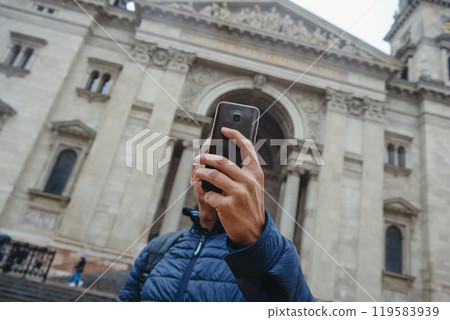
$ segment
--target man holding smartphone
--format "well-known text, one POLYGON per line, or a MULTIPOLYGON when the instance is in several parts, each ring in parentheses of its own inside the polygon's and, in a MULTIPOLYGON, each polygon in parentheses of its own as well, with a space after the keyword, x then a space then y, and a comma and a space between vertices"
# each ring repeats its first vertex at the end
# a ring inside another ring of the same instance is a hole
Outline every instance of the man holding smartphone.
POLYGON ((198 204, 198 211, 185 208, 182 213, 191 217, 194 225, 189 229, 181 232, 165 251, 161 253, 161 241, 156 238, 150 242, 137 259, 116 301, 314 301, 301 269, 299 257, 293 244, 280 234, 270 216, 264 209, 264 176, 252 142, 243 136, 239 131, 223 127, 220 132, 229 139, 233 139, 240 149, 243 162, 242 168, 223 156, 205 153, 203 149, 191 171, 191 181, 198 204), (224 192, 205 191, 202 187, 202 179, 219 188, 224 192), (160 256, 155 265, 154 256, 160 256))

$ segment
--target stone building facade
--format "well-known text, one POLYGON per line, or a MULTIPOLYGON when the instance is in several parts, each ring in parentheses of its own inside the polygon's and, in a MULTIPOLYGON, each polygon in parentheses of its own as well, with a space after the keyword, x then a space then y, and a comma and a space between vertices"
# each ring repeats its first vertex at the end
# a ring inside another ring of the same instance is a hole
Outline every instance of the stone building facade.
POLYGON ((447 258, 450 254, 450 169, 450 79, 450 3, 446 0, 400 0, 400 10, 386 39, 391 43, 392 56, 385 54, 287 0, 178 2, 145 0, 134 1, 135 11, 126 10, 126 1, 86 0, 0 0, 0 231, 20 240, 59 249, 54 268, 65 264, 82 249, 101 271, 125 251, 115 268, 128 268, 150 237, 191 225, 181 214, 182 205, 196 206, 191 189, 187 191, 193 152, 192 140, 206 137, 216 105, 221 99, 258 106, 263 114, 260 120, 259 139, 293 139, 298 144, 289 147, 289 166, 280 163, 280 146, 265 144, 259 149, 265 164, 266 207, 284 235, 293 241, 299 250, 304 273, 316 298, 324 300, 351 301, 448 301, 450 297, 450 276, 447 258), (155 152, 155 159, 171 160, 151 175, 127 166, 126 143, 146 128, 172 138, 155 152), (310 160, 299 166, 291 165, 306 138, 315 140, 327 165, 320 166, 310 160))

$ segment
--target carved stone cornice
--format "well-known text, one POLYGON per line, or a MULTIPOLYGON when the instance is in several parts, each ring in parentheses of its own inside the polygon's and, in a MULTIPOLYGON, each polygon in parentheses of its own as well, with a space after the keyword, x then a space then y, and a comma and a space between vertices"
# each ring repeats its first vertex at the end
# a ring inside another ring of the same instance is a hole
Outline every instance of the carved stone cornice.
POLYGON ((132 47, 131 54, 136 61, 145 66, 150 65, 154 67, 160 68, 183 73, 187 73, 196 57, 196 53, 186 52, 170 47, 168 49, 160 47, 156 44, 142 41, 136 41, 132 47))
POLYGON ((30 70, 14 66, 12 66, 6 63, 0 63, 0 71, 1 73, 5 73, 7 77, 15 76, 20 77, 24 77, 30 73, 30 70))
POLYGON ((153 18, 157 16, 172 16, 178 19, 183 18, 187 21, 200 22, 208 26, 213 25, 219 29, 225 29, 229 32, 237 31, 241 34, 246 34, 252 37, 258 36, 263 40, 267 39, 284 44, 291 44, 296 48, 302 48, 307 52, 315 54, 321 54, 326 50, 325 55, 335 60, 343 59, 348 62, 353 62, 362 65, 391 73, 401 69, 398 61, 386 55, 371 52, 361 44, 357 44, 356 40, 349 37, 340 38, 338 32, 334 30, 326 30, 315 22, 306 20, 296 11, 281 4, 276 4, 269 9, 266 4, 249 4, 243 3, 238 6, 236 4, 195 2, 156 1, 152 2, 141 2, 140 13, 144 18, 153 18))
POLYGON ((335 90, 327 87, 326 92, 326 110, 331 110, 346 113, 347 111, 348 106, 351 101, 352 97, 351 93, 344 92, 335 90))
POLYGON ((426 99, 426 100, 430 100, 447 105, 450 105, 450 87, 446 86, 442 83, 437 81, 429 80, 421 80, 417 82, 409 82, 404 80, 398 79, 392 79, 387 85, 387 89, 390 95, 396 96, 405 100, 411 100, 418 101, 426 99))
POLYGON ((32 44, 36 46, 43 46, 48 44, 47 40, 40 38, 24 34, 18 32, 10 31, 10 35, 13 40, 17 42, 32 44))
POLYGON ((386 106, 388 102, 384 102, 372 99, 366 97, 366 98, 363 99, 363 106, 362 108, 364 113, 365 119, 373 120, 378 121, 384 121, 386 113, 386 106))
POLYGON ((131 54, 132 56, 136 61, 144 66, 147 66, 150 62, 150 55, 157 49, 157 45, 158 44, 141 41, 135 41, 135 42, 132 46, 131 50, 131 54))
POLYGON ((84 88, 76 88, 77 95, 82 98, 87 99, 88 102, 105 102, 110 99, 110 95, 108 95, 102 94, 98 92, 94 92, 84 88))
POLYGON ((92 57, 88 57, 88 63, 91 64, 95 65, 103 69, 107 69, 111 70, 118 71, 122 70, 123 66, 120 64, 115 63, 100 59, 92 57))
POLYGON ((79 120, 70 120, 68 121, 57 121, 52 123, 52 129, 60 134, 64 135, 68 135, 73 137, 77 137, 82 139, 93 140, 97 132, 93 129, 89 128, 86 124, 79 120))
POLYGON ((400 14, 395 17, 395 21, 387 35, 385 36, 384 40, 389 42, 401 28, 411 15, 415 9, 419 6, 421 2, 426 2, 434 4, 441 5, 447 8, 450 8, 450 2, 447 0, 410 0, 408 6, 400 14))
POLYGON ((372 99, 366 97, 362 99, 354 97, 353 98, 351 93, 343 92, 328 88, 326 91, 326 110, 331 110, 343 113, 348 114, 355 117, 363 117, 366 119, 372 120, 383 121, 385 117, 385 113, 386 107, 387 102, 379 101, 372 99))
POLYGON ((174 71, 180 72, 183 73, 187 73, 196 57, 196 54, 183 51, 172 48, 169 48, 168 51, 169 56, 168 69, 174 71))
POLYGON ((384 200, 384 212, 389 211, 389 213, 392 213, 401 215, 405 216, 409 218, 415 218, 419 214, 420 210, 414 206, 404 199, 402 198, 396 197, 398 198, 395 198, 384 200))
POLYGON ((29 188, 28 190, 28 194, 30 201, 34 201, 37 200, 49 202, 62 208, 63 208, 67 207, 68 203, 69 203, 71 198, 67 196, 63 195, 59 195, 46 192, 37 189, 29 188))
POLYGON ((384 171, 389 173, 395 176, 395 177, 402 176, 407 177, 411 174, 412 170, 407 168, 401 167, 397 165, 386 163, 384 163, 384 171))
POLYGON ((5 101, 0 100, 0 130, 2 126, 2 125, 6 119, 18 113, 14 110, 14 109, 4 102, 5 101))

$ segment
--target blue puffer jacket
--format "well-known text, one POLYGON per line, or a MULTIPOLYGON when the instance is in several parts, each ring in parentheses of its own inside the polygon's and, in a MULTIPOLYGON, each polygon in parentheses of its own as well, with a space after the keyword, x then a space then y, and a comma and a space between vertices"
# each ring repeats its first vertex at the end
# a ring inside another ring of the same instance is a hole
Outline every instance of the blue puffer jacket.
POLYGON ((280 234, 270 216, 266 211, 266 226, 262 235, 255 243, 248 247, 240 249, 234 247, 218 219, 210 233, 200 225, 197 211, 185 207, 183 214, 190 216, 193 222, 192 227, 183 233, 150 273, 141 291, 139 289, 139 280, 145 266, 149 252, 154 242, 150 242, 138 257, 116 301, 315 301, 303 276, 299 258, 294 245, 280 234))

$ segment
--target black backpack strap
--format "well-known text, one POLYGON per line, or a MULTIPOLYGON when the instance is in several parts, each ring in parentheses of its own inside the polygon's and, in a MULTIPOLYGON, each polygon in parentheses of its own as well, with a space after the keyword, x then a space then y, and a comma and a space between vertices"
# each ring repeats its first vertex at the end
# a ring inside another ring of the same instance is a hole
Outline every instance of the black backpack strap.
POLYGON ((164 255, 172 246, 178 239, 182 234, 185 230, 180 230, 182 231, 171 232, 158 237, 154 241, 154 243, 151 248, 150 247, 145 267, 141 275, 139 282, 139 291, 140 293, 148 276, 157 263, 162 259, 164 255))

